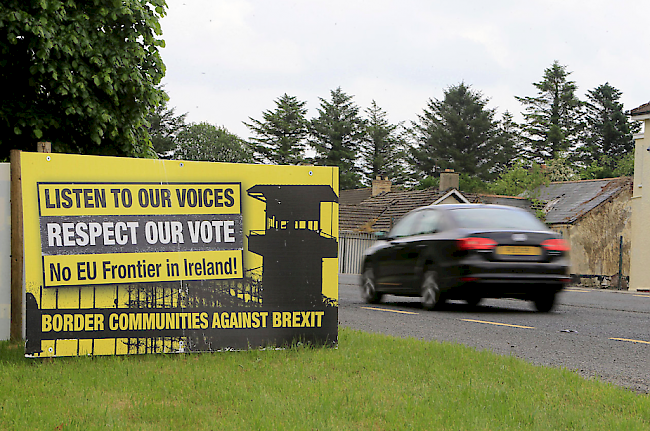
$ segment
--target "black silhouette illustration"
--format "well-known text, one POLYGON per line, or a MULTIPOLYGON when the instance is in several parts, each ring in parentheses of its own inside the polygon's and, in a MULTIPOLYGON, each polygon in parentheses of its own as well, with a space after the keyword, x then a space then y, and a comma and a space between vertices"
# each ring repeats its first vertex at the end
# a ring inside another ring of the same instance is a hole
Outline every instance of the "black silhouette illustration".
POLYGON ((321 202, 338 202, 338 197, 330 186, 322 185, 257 185, 247 190, 250 196, 266 203, 266 228, 264 232, 252 231, 248 239, 248 250, 263 256, 262 295, 262 302, 265 308, 279 306, 285 307, 308 308, 322 306, 322 258, 336 258, 338 251, 337 239, 323 232, 321 224, 321 202))

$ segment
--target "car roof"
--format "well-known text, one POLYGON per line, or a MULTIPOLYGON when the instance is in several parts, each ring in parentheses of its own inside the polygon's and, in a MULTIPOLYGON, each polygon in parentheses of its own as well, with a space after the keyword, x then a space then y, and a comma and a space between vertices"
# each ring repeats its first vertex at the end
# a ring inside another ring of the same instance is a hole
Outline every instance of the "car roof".
POLYGON ((430 205, 418 208, 415 211, 426 209, 431 209, 433 208, 447 210, 473 208, 499 208, 509 210, 521 211, 525 211, 523 209, 511 206, 504 205, 490 204, 471 204, 473 203, 466 204, 462 204, 444 204, 430 205))

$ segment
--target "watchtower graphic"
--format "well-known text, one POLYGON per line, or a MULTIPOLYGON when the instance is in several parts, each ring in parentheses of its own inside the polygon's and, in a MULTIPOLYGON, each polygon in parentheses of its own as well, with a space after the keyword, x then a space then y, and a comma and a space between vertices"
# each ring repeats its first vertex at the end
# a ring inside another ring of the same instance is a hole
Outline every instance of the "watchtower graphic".
POLYGON ((322 285, 322 258, 336 258, 338 253, 338 239, 324 232, 321 225, 321 204, 325 202, 338 202, 338 198, 330 185, 256 185, 246 191, 251 197, 266 203, 266 222, 264 231, 251 231, 248 237, 248 250, 263 257, 262 292, 262 304, 266 307, 281 307, 310 308, 323 306, 322 285))

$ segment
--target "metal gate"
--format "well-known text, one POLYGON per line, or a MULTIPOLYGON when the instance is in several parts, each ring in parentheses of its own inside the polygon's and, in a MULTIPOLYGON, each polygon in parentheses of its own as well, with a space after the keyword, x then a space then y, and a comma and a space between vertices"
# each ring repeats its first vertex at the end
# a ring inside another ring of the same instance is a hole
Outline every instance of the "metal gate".
POLYGON ((364 251, 376 241, 374 234, 370 233, 346 232, 339 232, 339 273, 346 274, 361 274, 361 260, 364 251))

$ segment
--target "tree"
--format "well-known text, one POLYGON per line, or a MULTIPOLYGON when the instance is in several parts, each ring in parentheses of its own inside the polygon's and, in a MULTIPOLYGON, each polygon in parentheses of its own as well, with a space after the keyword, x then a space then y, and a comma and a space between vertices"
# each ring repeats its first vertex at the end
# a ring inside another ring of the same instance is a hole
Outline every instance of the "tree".
POLYGON ((151 154, 149 135, 145 123, 150 109, 163 99, 163 91, 156 86, 164 75, 165 69, 158 50, 165 43, 156 37, 162 34, 159 20, 164 14, 165 0, 123 0, 117 3, 94 0, 37 1, 5 0, 0 8, 0 80, 3 84, 3 95, 0 99, 0 157, 7 155, 11 149, 33 150, 37 141, 51 141, 54 151, 76 153, 142 156, 151 154))
POLYGON ((639 130, 639 124, 630 122, 623 110, 623 104, 619 102, 622 93, 617 89, 607 83, 587 92, 586 114, 587 132, 585 145, 579 149, 580 159, 584 165, 589 166, 594 164, 602 168, 604 175, 611 176, 616 167, 617 161, 625 155, 634 151, 634 143, 633 134, 639 130))
POLYGON ((485 181, 495 177, 495 155, 498 150, 497 131, 497 124, 494 118, 495 111, 486 107, 488 100, 484 98, 480 92, 474 91, 470 87, 462 83, 444 90, 444 100, 430 99, 422 115, 418 115, 418 121, 412 123, 412 134, 415 144, 411 151, 413 169, 426 177, 445 169, 451 169, 485 181))
POLYGON ((365 122, 359 115, 359 109, 352 100, 353 96, 346 95, 340 87, 330 92, 331 102, 319 97, 322 105, 318 109, 318 117, 311 120, 310 125, 311 144, 316 152, 315 161, 318 165, 339 166, 340 189, 351 189, 360 186, 361 169, 356 163, 358 153, 363 141, 365 133, 365 122))
POLYGON ((488 190, 489 184, 476 177, 473 177, 463 173, 459 174, 459 185, 458 189, 463 192, 468 193, 484 193, 488 190))
POLYGON ((147 118, 153 149, 159 158, 168 159, 173 158, 173 152, 176 147, 175 137, 186 127, 185 119, 188 113, 182 114, 178 116, 175 115, 175 108, 169 108, 165 99, 160 104, 156 106, 147 118))
POLYGON ((251 163, 253 160, 252 154, 245 141, 221 127, 217 127, 211 124, 203 122, 198 124, 191 124, 180 132, 176 138, 177 146, 173 156, 177 159, 200 161, 222 162, 245 163, 251 163))
POLYGON ((496 181, 490 186, 490 192, 498 195, 513 196, 518 196, 525 192, 530 195, 534 190, 540 186, 549 183, 540 165, 534 162, 530 165, 523 161, 519 161, 510 169, 502 173, 496 181))
POLYGON ((433 187, 438 188, 440 183, 440 177, 428 176, 424 177, 419 180, 414 184, 414 188, 418 190, 425 190, 425 189, 433 187))
POLYGON ((361 156, 363 169, 366 176, 366 185, 378 176, 387 177, 394 183, 401 184, 407 179, 404 168, 405 150, 405 141, 402 135, 400 125, 390 124, 387 118, 387 114, 373 100, 370 108, 366 109, 367 118, 366 123, 366 136, 362 146, 361 156))
POLYGON ((581 179, 594 179, 609 178, 623 176, 634 176, 634 151, 630 151, 621 157, 615 158, 604 155, 600 156, 597 161, 594 161, 579 172, 581 179))
POLYGON ((288 165, 295 165, 304 162, 305 139, 308 133, 308 122, 306 118, 307 109, 305 108, 306 102, 297 100, 295 96, 289 96, 285 94, 275 101, 277 109, 263 112, 263 120, 257 120, 250 117, 250 123, 243 122, 256 136, 251 139, 252 146, 258 160, 275 164, 288 165))
POLYGON ((525 107, 524 122, 522 133, 528 158, 542 164, 546 159, 552 159, 578 146, 583 128, 582 115, 583 104, 576 96, 577 87, 575 82, 567 79, 571 72, 567 72, 566 67, 555 61, 550 67, 545 69, 542 81, 533 84, 538 91, 537 97, 514 97, 525 107))
POLYGON ((580 180, 580 176, 575 172, 567 158, 557 157, 554 159, 548 160, 546 164, 546 169, 543 171, 549 182, 559 182, 580 180))
POLYGON ((626 176, 634 176, 634 151, 632 151, 619 158, 616 164, 616 166, 613 172, 613 177, 626 176))
POLYGON ((497 173, 502 173, 512 168, 521 157, 520 129, 510 112, 506 111, 503 115, 501 120, 498 124, 497 128, 496 151, 494 152, 492 161, 494 165, 493 171, 497 173))

